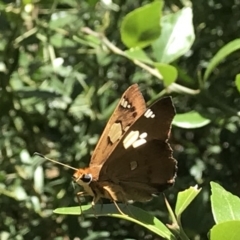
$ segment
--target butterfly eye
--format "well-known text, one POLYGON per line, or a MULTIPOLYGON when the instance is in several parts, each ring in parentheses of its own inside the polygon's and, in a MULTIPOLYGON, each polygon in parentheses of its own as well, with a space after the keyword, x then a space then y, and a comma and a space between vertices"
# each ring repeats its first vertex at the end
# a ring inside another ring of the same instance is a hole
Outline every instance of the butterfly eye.
POLYGON ((92 180, 92 174, 83 174, 81 178, 81 179, 84 183, 88 183, 89 184, 92 180))

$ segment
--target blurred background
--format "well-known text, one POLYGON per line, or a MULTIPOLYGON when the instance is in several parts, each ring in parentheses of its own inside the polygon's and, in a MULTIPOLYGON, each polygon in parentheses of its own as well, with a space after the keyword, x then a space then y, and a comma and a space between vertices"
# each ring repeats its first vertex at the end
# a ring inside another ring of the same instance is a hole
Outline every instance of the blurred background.
MULTIPOLYGON (((162 82, 147 71, 125 57, 113 53, 97 38, 82 31, 85 26, 97 32, 104 32, 109 41, 120 49, 126 49, 122 42, 119 29, 124 16, 135 9, 152 1, 118 1, 108 2, 93 0, 20 1, 0 0, 0 167, 0 239, 35 239, 53 239, 57 240, 78 239, 90 240, 97 239, 161 239, 138 225, 114 218, 82 218, 75 216, 56 215, 52 212, 55 208, 78 205, 72 183, 72 171, 32 155, 36 151, 76 168, 88 165, 92 151, 106 123, 123 92, 133 83, 138 83, 147 103, 156 98, 165 88, 162 82)), ((170 139, 179 168, 177 181, 174 187, 165 192, 172 207, 175 206, 177 193, 197 184, 202 187, 202 191, 183 215, 183 226, 191 239, 207 239, 207 233, 214 224, 209 201, 210 193, 209 181, 216 181, 233 194, 240 195, 240 147, 239 118, 237 114, 240 104, 239 93, 234 83, 235 75, 239 73, 240 59, 238 50, 225 59, 214 71, 208 81, 203 84, 199 81, 199 75, 203 74, 210 60, 221 47, 240 36, 240 2, 236 0, 181 1, 169 0, 164 3, 163 15, 177 11, 183 7, 185 3, 192 4, 195 41, 188 51, 172 63, 178 70, 178 85, 193 90, 199 90, 199 94, 192 94, 171 90, 167 91, 172 97, 178 113, 183 113, 195 110, 211 121, 201 128, 189 129, 173 126, 171 139, 170 139)), ((134 204, 156 216, 165 223, 171 222, 161 196, 146 204, 134 204)), ((81 200, 86 204, 92 200, 87 197, 81 200)), ((151 57, 151 48, 145 48, 146 53, 151 57)))

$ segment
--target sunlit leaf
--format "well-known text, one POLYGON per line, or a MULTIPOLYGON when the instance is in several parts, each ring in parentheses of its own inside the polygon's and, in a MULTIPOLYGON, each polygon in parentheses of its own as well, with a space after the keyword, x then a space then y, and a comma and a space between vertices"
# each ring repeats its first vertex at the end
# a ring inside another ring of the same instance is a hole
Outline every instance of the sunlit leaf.
MULTIPOLYGON (((141 209, 131 205, 117 204, 120 208, 126 215, 121 215, 114 204, 104 204, 101 208, 101 205, 96 205, 93 210, 92 205, 87 205, 81 206, 82 207, 82 211, 85 216, 94 217, 106 216, 119 218, 122 219, 133 222, 142 226, 153 232, 158 235, 163 237, 166 239, 175 239, 171 232, 170 231, 162 222, 152 215, 145 211, 141 209)), ((80 215, 80 210, 80 206, 75 207, 59 208, 55 210, 54 209, 54 213, 71 215, 80 215)))
POLYGON ((54 13, 52 16, 52 20, 50 21, 48 26, 53 29, 54 29, 58 28, 63 27, 75 21, 77 21, 77 16, 73 14, 68 14, 68 12, 61 11, 57 13, 54 13))
POLYGON ((202 116, 197 112, 196 111, 193 111, 189 112, 181 114, 177 114, 175 117, 173 121, 173 125, 175 125, 175 126, 187 129, 193 129, 202 127, 210 123, 210 119, 208 119, 202 116))
POLYGON ((211 198, 211 204, 213 216, 216 223, 220 223, 231 220, 240 220, 240 210, 239 212, 240 206, 240 198, 234 195, 227 191, 217 183, 211 182, 211 189, 212 193, 211 198))
POLYGON ((133 60, 138 60, 145 63, 150 64, 152 64, 152 61, 142 49, 138 48, 132 48, 130 49, 125 51, 125 53, 127 56, 129 58, 133 60))
POLYGON ((220 223, 214 226, 210 231, 210 240, 239 240, 240 232, 240 221, 229 221, 221 223, 220 223))
POLYGON ((176 214, 178 218, 183 212, 195 198, 199 193, 201 190, 202 189, 198 189, 196 185, 195 187, 191 187, 188 189, 178 193, 176 206, 175 209, 175 214, 176 214))
POLYGON ((206 81, 209 77, 212 72, 217 65, 222 61, 229 55, 235 51, 240 49, 240 39, 237 39, 230 42, 221 48, 215 55, 211 60, 209 63, 204 75, 203 79, 206 81))
POLYGON ((240 74, 237 74, 235 79, 235 83, 238 90, 240 93, 240 74))
POLYGON ((44 186, 44 172, 43 167, 42 165, 38 165, 34 171, 33 177, 34 183, 34 187, 35 191, 39 193, 39 194, 43 192, 44 186))
POLYGON ((195 39, 194 30, 192 20, 192 8, 187 7, 178 11, 178 12, 166 15, 162 18, 162 22, 161 26, 162 26, 161 34, 157 40, 152 44, 153 52, 155 57, 158 62, 168 63, 172 62, 187 52, 191 47, 195 39))
POLYGON ((160 23, 161 11, 163 2, 158 0, 144 6, 136 9, 125 16, 121 25, 121 38, 123 42, 128 48, 137 47, 143 48, 151 44, 155 40, 159 37, 160 33, 160 23))
POLYGON ((177 72, 176 68, 170 65, 161 63, 154 63, 154 65, 160 73, 162 75, 164 84, 166 86, 172 85, 171 84, 176 81, 177 77, 177 72))

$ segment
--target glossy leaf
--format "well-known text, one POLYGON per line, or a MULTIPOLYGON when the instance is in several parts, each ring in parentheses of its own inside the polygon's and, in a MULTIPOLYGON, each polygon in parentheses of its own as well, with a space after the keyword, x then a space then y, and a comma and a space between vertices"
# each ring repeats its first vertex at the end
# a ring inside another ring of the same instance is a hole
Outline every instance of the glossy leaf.
MULTIPOLYGON (((117 204, 120 208, 126 215, 121 215, 114 204, 105 204, 101 206, 102 205, 97 204, 93 209, 91 205, 87 205, 81 206, 83 215, 85 215, 91 217, 96 217, 105 216, 114 217, 122 219, 133 222, 142 226, 153 232, 158 235, 161 236, 166 239, 175 239, 174 237, 168 228, 159 220, 158 219, 147 212, 141 209, 131 205, 117 204)), ((80 206, 75 207, 59 208, 55 210, 54 209, 54 213, 60 214, 75 215, 80 215, 80 206)))
POLYGON ((177 77, 177 72, 176 68, 170 65, 161 63, 154 63, 154 65, 160 73, 162 75, 164 84, 166 86, 172 85, 171 84, 176 81, 177 77))
POLYGON ((195 187, 191 187, 188 189, 184 191, 178 193, 177 201, 175 209, 175 213, 178 218, 183 212, 195 198, 199 193, 201 190, 202 189, 198 189, 196 185, 195 187))
POLYGON ((240 93, 240 74, 237 74, 235 79, 235 83, 238 90, 240 93))
POLYGON ((160 22, 161 12, 163 1, 155 1, 151 3, 137 9, 133 11, 126 15, 122 22, 120 32, 121 30, 121 37, 122 41, 128 48, 137 47, 143 48, 149 45, 159 37, 160 33, 160 22))
POLYGON ((34 188, 36 192, 41 193, 43 192, 44 188, 44 173, 43 166, 39 165, 38 165, 34 171, 33 177, 34 181, 34 188))
POLYGON ((204 75, 203 79, 206 81, 209 77, 210 75, 218 64, 222 61, 229 55, 235 51, 240 49, 240 39, 237 39, 230 42, 221 48, 215 55, 211 60, 209 63, 204 75))
POLYGON ((169 14, 162 18, 162 27, 161 34, 157 40, 152 44, 154 55, 157 61, 165 63, 170 63, 177 59, 188 51, 191 47, 195 39, 195 36, 192 21, 192 8, 187 7, 175 13, 169 14))
POLYGON ((211 229, 210 234, 210 240, 239 240, 240 232, 240 221, 228 221, 226 222, 220 223, 216 225, 211 229))
POLYGON ((125 53, 127 57, 133 60, 138 60, 145 63, 150 64, 152 64, 152 61, 142 49, 138 48, 132 48, 126 51, 125 52, 125 53))
POLYGON ((239 212, 240 206, 240 198, 234 195, 227 191, 217 183, 211 182, 211 192, 212 190, 211 201, 212 212, 215 222, 217 223, 221 223, 226 221, 235 220, 240 220, 240 210, 239 212))
POLYGON ((173 125, 175 125, 175 126, 187 129, 192 129, 199 128, 205 126, 210 123, 210 119, 208 119, 202 116, 197 112, 196 111, 192 111, 190 112, 189 112, 181 114, 177 114, 174 119, 173 121, 173 125))

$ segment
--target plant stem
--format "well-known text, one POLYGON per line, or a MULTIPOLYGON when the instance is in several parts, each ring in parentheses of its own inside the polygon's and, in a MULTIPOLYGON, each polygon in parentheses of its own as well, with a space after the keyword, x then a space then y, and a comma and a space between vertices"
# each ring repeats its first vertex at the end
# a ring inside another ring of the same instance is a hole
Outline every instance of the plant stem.
MULTIPOLYGON (((157 69, 153 68, 138 60, 134 60, 129 58, 128 57, 125 53, 125 52, 120 49, 113 44, 101 33, 96 32, 89 28, 85 27, 86 28, 82 28, 82 32, 96 37, 100 39, 104 45, 108 47, 110 50, 116 54, 123 56, 131 60, 138 66, 147 71, 152 75, 156 77, 161 80, 162 80, 162 77, 160 73, 157 69)), ((184 93, 190 95, 196 95, 201 91, 197 90, 194 90, 180 85, 176 83, 172 83, 168 88, 168 93, 173 92, 184 93)))

